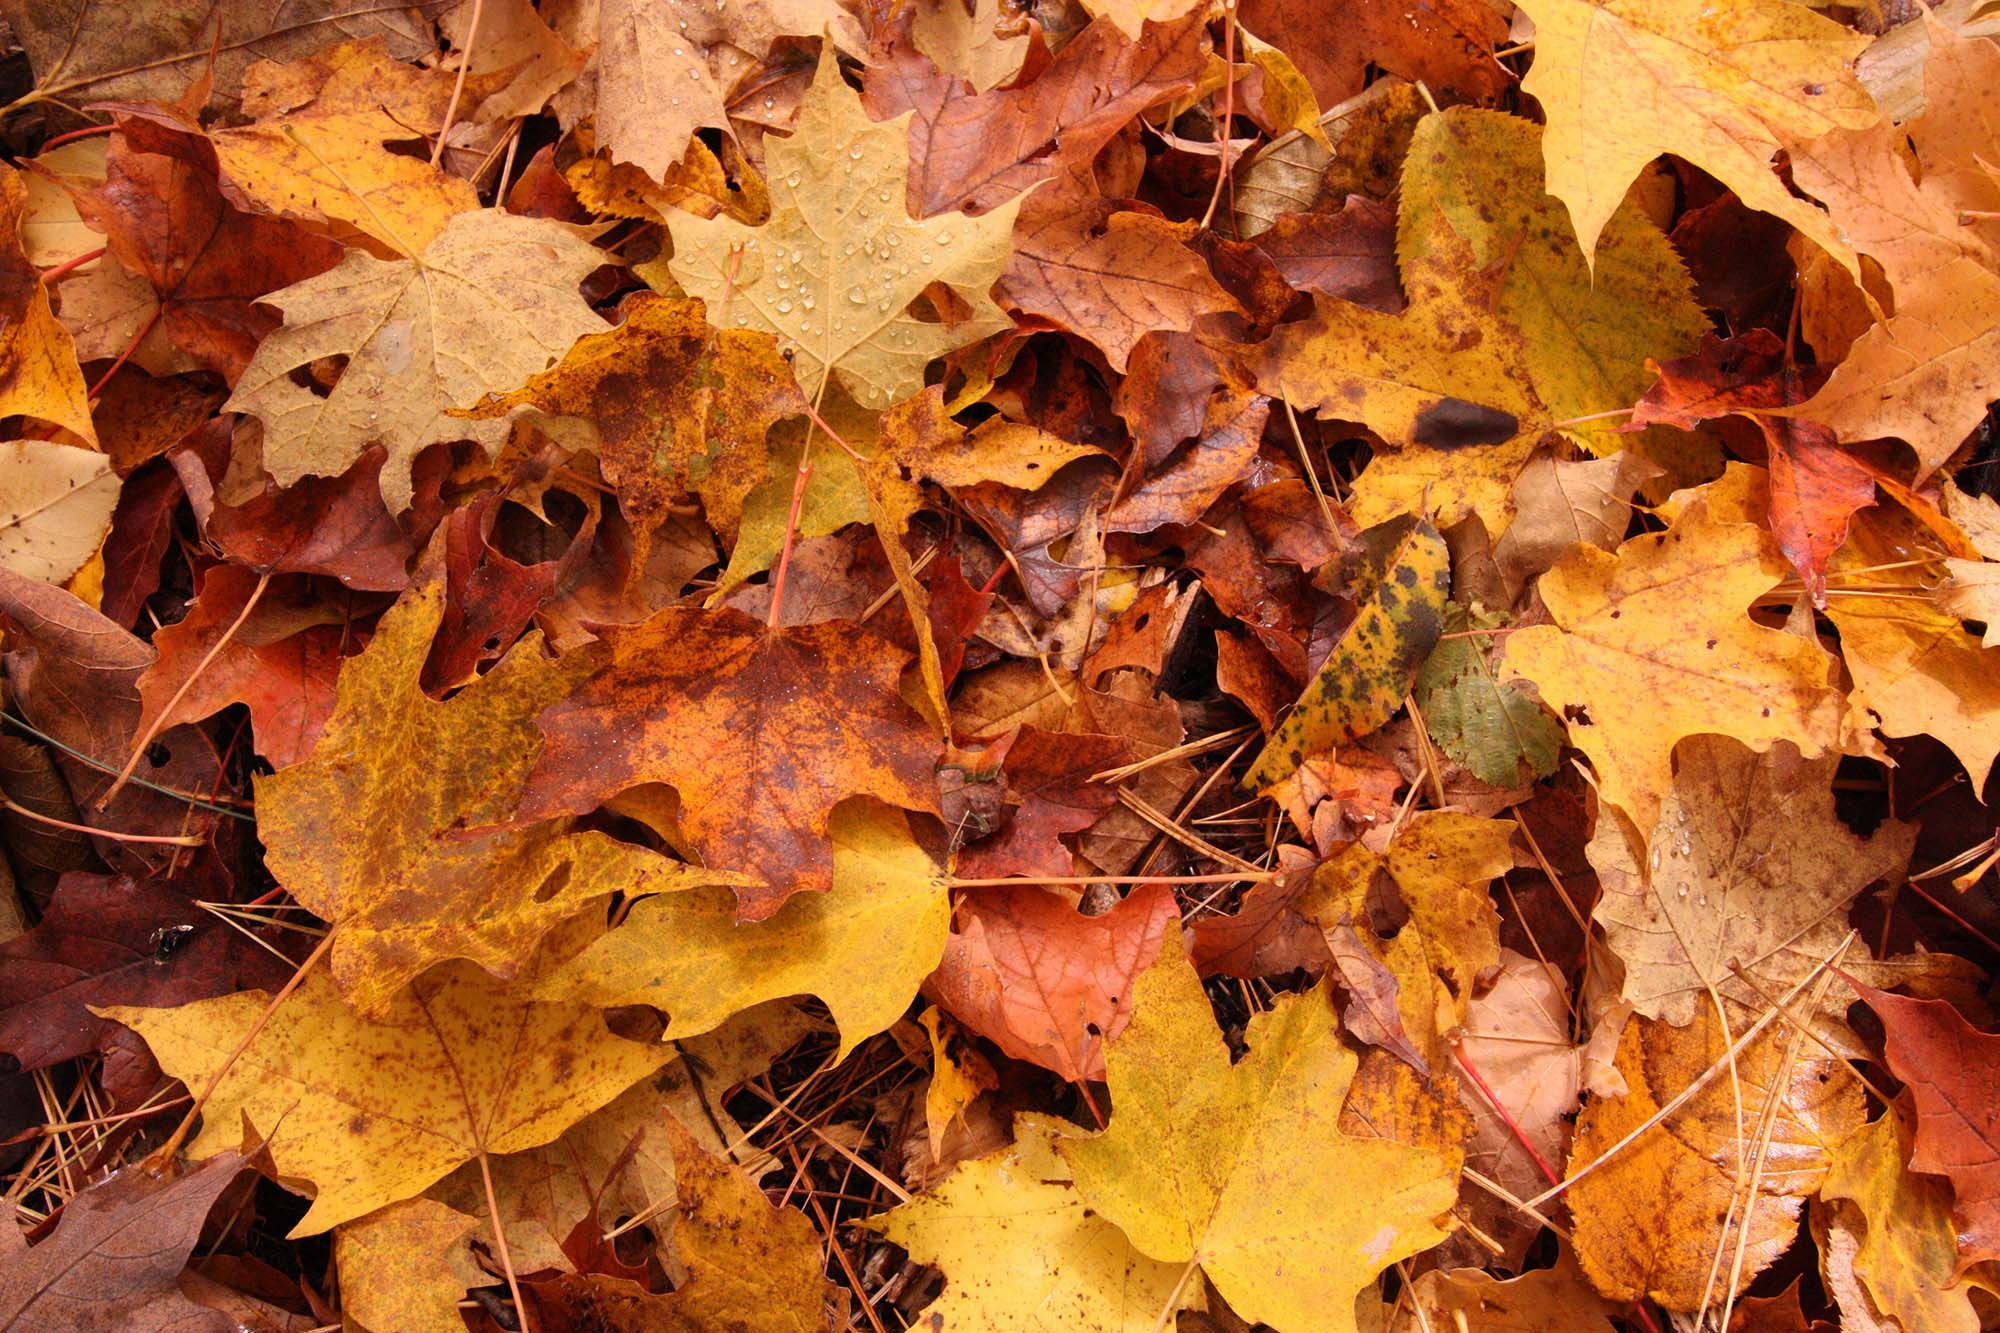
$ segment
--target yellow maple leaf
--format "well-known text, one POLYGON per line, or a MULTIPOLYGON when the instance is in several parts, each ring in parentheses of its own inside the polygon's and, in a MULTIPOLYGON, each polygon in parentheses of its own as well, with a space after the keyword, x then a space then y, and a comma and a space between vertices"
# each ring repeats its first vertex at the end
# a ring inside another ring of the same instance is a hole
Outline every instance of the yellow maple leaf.
POLYGON ((725 217, 706 219, 676 213, 668 219, 676 251, 668 262, 640 267, 641 276, 660 287, 669 275, 690 294, 703 298, 718 325, 772 331, 795 357, 800 384, 815 396, 831 372, 863 406, 881 408, 920 390, 929 363, 958 347, 1013 326, 989 295, 1006 262, 1018 198, 977 217, 947 212, 916 221, 906 211, 908 115, 881 124, 868 120, 858 95, 845 85, 828 42, 791 137, 767 145, 772 219, 759 228, 725 217), (942 284, 969 309, 927 320, 911 306, 931 283, 942 284))
POLYGON ((410 469, 418 453, 432 443, 475 437, 491 449, 507 430, 503 422, 464 423, 449 414, 494 394, 504 394, 561 357, 579 337, 605 327, 577 290, 605 256, 565 225, 488 208, 453 216, 419 258, 385 261, 357 249, 327 272, 258 299, 283 311, 285 323, 261 342, 224 409, 255 415, 265 424, 265 467, 283 485, 308 475, 337 476, 375 442, 389 451, 381 472, 381 490, 393 513, 407 508, 412 495, 410 469), (346 357, 339 380, 323 394, 294 381, 293 375, 323 358, 346 357))
POLYGON ((379 1015, 403 985, 435 962, 468 958, 499 976, 513 976, 547 930, 615 891, 657 892, 742 879, 678 862, 561 819, 519 828, 491 828, 506 822, 542 742, 535 715, 573 689, 588 670, 580 655, 551 662, 533 631, 494 668, 443 704, 426 697, 418 679, 445 604, 443 581, 416 587, 383 617, 369 646, 341 669, 336 706, 311 757, 257 781, 261 836, 271 871, 295 898, 337 929, 330 969, 349 1002, 379 1015))
POLYGON ((1119 1229, 1095 1213, 1077 1193, 1068 1163, 1056 1152, 1057 1134, 1068 1127, 1047 1116, 1023 1115, 1016 1118, 1014 1143, 1002 1150, 962 1164, 934 1188, 896 1208, 860 1223, 908 1250, 914 1260, 939 1267, 945 1274, 944 1291, 919 1317, 965 1333, 1153 1333, 1164 1309, 1202 1307, 1200 1282, 1191 1280, 1178 1291, 1181 1266, 1151 1259, 1137 1252, 1119 1229))
POLYGON ((1780 149, 1842 128, 1863 129, 1880 115, 1850 66, 1869 39, 1789 0, 1741 0, 1722 6, 1702 0, 1524 0, 1520 8, 1535 22, 1536 55, 1522 88, 1541 103, 1548 125, 1543 144, 1549 191, 1567 205, 1585 256, 1595 255, 1602 231, 1643 167, 1664 152, 1678 155, 1720 179, 1748 206, 1780 217, 1850 267, 1856 261, 1825 214, 1789 192, 1772 164, 1780 149))
POLYGON ((1280 328, 1258 354, 1258 387, 1331 418, 1362 421, 1387 444, 1357 480, 1350 511, 1364 525, 1421 509, 1444 527, 1475 511, 1497 537, 1512 517, 1511 487, 1538 443, 1552 431, 1600 455, 1652 441, 1615 433, 1613 421, 1578 421, 1628 406, 1652 382, 1646 358, 1691 350, 1708 323, 1691 297, 1686 271, 1658 228, 1634 204, 1609 221, 1593 273, 1565 233, 1559 208, 1542 190, 1538 128, 1515 116, 1463 108, 1426 117, 1418 126, 1404 167, 1397 249, 1410 308, 1396 316, 1321 297, 1313 318, 1280 328))
POLYGON ((627 918, 541 982, 536 995, 604 1006, 651 1004, 671 1015, 666 1037, 676 1039, 708 1032, 736 1013, 769 999, 810 993, 824 1001, 841 1030, 838 1059, 900 1018, 942 956, 949 927, 948 881, 941 868, 917 845, 902 812, 869 800, 849 800, 835 807, 828 826, 833 858, 832 887, 824 893, 795 893, 767 920, 737 923, 737 897, 726 889, 655 896, 634 904, 627 918))
POLYGON ((262 1136, 281 1177, 310 1184, 315 1202, 290 1235, 312 1235, 419 1192, 460 1164, 486 1154, 518 1151, 547 1142, 671 1057, 671 1045, 628 1041, 609 1032, 598 1009, 580 1005, 530 1002, 470 964, 453 963, 432 971, 396 997, 381 1019, 366 1018, 344 1004, 327 974, 314 970, 252 1035, 271 1002, 265 992, 247 991, 168 1009, 113 1007, 93 1011, 139 1032, 165 1071, 196 1088, 227 1066, 188 1152, 198 1160, 241 1144, 245 1119, 262 1136))
POLYGON ((1385 1139, 1353 1138, 1339 1130, 1333 1110, 1345 1100, 1359 1061, 1340 1041, 1327 985, 1282 999, 1247 1025, 1248 1054, 1233 1066, 1198 978, 1180 943, 1171 940, 1135 985, 1132 1023, 1105 1055, 1114 1110, 1109 1130, 1096 1136, 1060 1138, 1056 1146, 1073 1171, 1079 1199, 1120 1228, 1139 1252, 1157 1261, 1200 1269, 1239 1315, 1289 1333, 1353 1330, 1355 1297, 1382 1269, 1445 1238, 1439 1223, 1456 1198, 1456 1163, 1434 1152, 1385 1139))
POLYGON ((1542 577, 1538 588, 1556 623, 1523 629, 1508 637, 1502 674, 1534 681, 1544 702, 1566 718, 1571 742, 1591 760, 1601 798, 1624 811, 1640 831, 1652 829, 1672 780, 1670 753, 1681 737, 1707 732, 1735 737, 1756 750, 1790 739, 1808 759, 1839 743, 1844 702, 1829 682, 1833 661, 1814 641, 1757 624, 1746 613, 1752 601, 1788 577, 1789 567, 1768 533, 1750 524, 1718 521, 1701 497, 1683 511, 1668 532, 1630 538, 1614 553, 1577 546, 1542 577))
POLYGON ((457 1307, 468 1288, 485 1280, 464 1240, 479 1228, 479 1219, 428 1198, 402 1200, 336 1228, 333 1250, 340 1277, 343 1314, 363 1329, 395 1329, 402 1333, 459 1333, 465 1328, 457 1307))

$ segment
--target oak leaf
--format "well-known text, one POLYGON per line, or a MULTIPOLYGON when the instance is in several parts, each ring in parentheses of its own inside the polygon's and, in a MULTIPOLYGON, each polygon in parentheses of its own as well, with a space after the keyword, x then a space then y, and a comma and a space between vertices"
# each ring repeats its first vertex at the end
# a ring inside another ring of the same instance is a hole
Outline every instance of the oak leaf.
POLYGON ((1418 126, 1404 167, 1398 244, 1409 307, 1398 316, 1320 297, 1313 318, 1281 327, 1256 355, 1258 388, 1332 418, 1362 421, 1388 445, 1361 474, 1349 511, 1364 525, 1422 508, 1446 526, 1475 511, 1496 536, 1508 527, 1510 488, 1541 438, 1553 431, 1600 455, 1634 445, 1607 421, 1577 421, 1629 406, 1648 386, 1647 358, 1692 347, 1708 323, 1691 298, 1686 271, 1657 227, 1634 204, 1609 221, 1594 269, 1586 265, 1563 229, 1559 206, 1543 192, 1535 126, 1517 117, 1463 108, 1426 117, 1418 126))
POLYGON ((730 879, 560 821, 502 829, 537 753, 536 713, 574 687, 584 664, 576 658, 545 661, 537 634, 520 642, 502 663, 442 704, 421 690, 418 677, 442 613, 443 587, 434 581, 414 589, 382 619, 368 647, 341 670, 335 708, 311 757, 257 782, 259 822, 269 868, 289 893, 337 929, 330 967, 346 999, 368 1014, 382 1015, 405 983, 436 962, 462 957, 502 977, 513 977, 545 932, 613 891, 679 890, 730 879))
POLYGON ((1605 928, 1605 941, 1624 963, 1623 998, 1646 1017, 1685 1026, 1717 994, 1753 1011, 1812 971, 1842 941, 1849 902, 1876 881, 1895 876, 1906 868, 1917 826, 1887 820, 1863 838, 1836 817, 1832 784, 1837 754, 1806 760, 1785 740, 1758 755, 1728 737, 1698 734, 1676 745, 1673 788, 1661 802, 1657 824, 1633 847, 1615 820, 1602 819, 1588 851, 1604 892, 1592 916, 1605 928))
POLYGON ((1059 1137, 1056 1148, 1071 1166, 1079 1199, 1121 1229, 1140 1253, 1171 1264, 1197 1264, 1235 1312, 1285 1333, 1354 1329, 1354 1299, 1383 1268, 1444 1238, 1438 1222, 1456 1198, 1455 1164, 1437 1154, 1389 1140, 1349 1138, 1328 1112, 1344 1100, 1357 1068, 1356 1057, 1340 1044, 1325 984, 1252 1017, 1245 1035, 1250 1053, 1232 1065, 1202 988, 1177 939, 1172 939, 1135 987, 1133 1022, 1105 1056, 1114 1109, 1110 1130, 1093 1137, 1059 1137))
POLYGON ((354 250, 334 269, 262 298, 285 314, 284 325, 264 339, 224 408, 256 416, 266 425, 264 464, 280 484, 344 473, 370 443, 381 442, 389 451, 381 473, 382 493, 393 513, 407 508, 412 498, 411 465, 430 443, 476 437, 491 446, 505 430, 498 423, 462 424, 449 413, 511 390, 564 355, 577 338, 604 328, 576 288, 605 256, 562 224, 483 209, 454 215, 420 257, 388 261, 354 250), (347 358, 339 379, 323 395, 294 381, 295 372, 326 356, 347 358))
POLYGON ((0 1323, 11 1329, 109 1333, 141 1327, 179 1333, 226 1333, 239 1326, 221 1313, 191 1301, 175 1284, 200 1239, 207 1213, 245 1164, 236 1152, 223 1152, 178 1176, 156 1175, 140 1164, 128 1165, 111 1177, 76 1193, 64 1206, 55 1232, 34 1247, 23 1247, 17 1230, 0 1243, 0 1252, 9 1254, 0 1275, 0 1323))
POLYGON ((1715 176, 1748 206, 1781 217, 1830 254, 1846 257, 1851 253, 1826 216, 1788 191, 1772 165, 1778 150, 1836 130, 1864 128, 1880 115, 1850 67, 1867 40, 1830 19, 1780 0, 1751 0, 1724 10, 1705 6, 1701 0, 1527 0, 1520 8, 1536 24, 1535 58, 1521 88, 1541 103, 1549 125, 1543 144, 1550 192, 1567 204, 1583 254, 1595 258, 1603 230, 1642 168, 1663 153, 1674 153, 1715 176))
POLYGON ((271 997, 255 990, 167 1009, 113 1007, 93 1011, 138 1031, 168 1074, 201 1088, 227 1064, 188 1153, 198 1160, 220 1152, 246 1121, 261 1135, 281 1177, 310 1185, 314 1203, 290 1234, 313 1235, 420 1192, 464 1161, 544 1144, 671 1057, 672 1047, 626 1040, 611 1033, 595 1007, 522 1000, 519 992, 465 962, 437 968, 391 998, 379 1019, 349 1009, 324 973, 314 970, 257 1031, 271 997))
MULTIPOLYGON (((843 82, 829 42, 792 137, 767 145, 772 217, 763 227, 750 227, 728 217, 703 219, 676 212, 669 220, 676 251, 664 267, 687 292, 708 302, 712 318, 727 327, 769 330, 795 359, 799 380, 816 398, 832 374, 864 406, 881 408, 921 390, 925 365, 956 348, 1012 326, 988 293, 1005 263, 1017 203, 1005 203, 976 218, 948 213, 918 221, 907 212, 900 187, 908 177, 903 122, 870 122, 858 97, 843 82), (941 284, 967 308, 928 320, 911 307, 931 283, 941 284)), ((642 269, 657 284, 666 275, 642 269)))
POLYGON ((1104 1045, 1117 1039, 1131 1019, 1134 981, 1154 963, 1169 925, 1179 916, 1172 892, 1160 884, 1140 887, 1102 915, 1084 917, 1056 893, 1026 883, 1020 888, 969 889, 958 907, 958 927, 950 936, 926 992, 965 1026, 994 1042, 1006 1055, 1043 1066, 1071 1083, 1104 1078, 1104 1045))
POLYGON ((812 993, 827 1005, 840 1029, 839 1057, 900 1018, 945 949, 950 914, 945 873, 915 842, 903 813, 865 800, 836 807, 828 823, 832 885, 825 892, 794 895, 767 919, 738 922, 734 897, 721 889, 654 896, 634 904, 623 922, 538 983, 536 995, 598 1005, 648 1004, 668 1012, 667 1040, 710 1032, 734 1014, 770 999, 812 993))
POLYGON ((638 626, 607 629, 587 655, 592 673, 564 697, 552 691, 538 722, 546 738, 521 803, 522 818, 587 812, 621 791, 647 782, 667 782, 679 792, 685 835, 712 865, 751 872, 760 878, 738 890, 743 920, 767 919, 794 893, 829 888, 832 864, 826 841, 833 807, 848 796, 869 795, 901 808, 936 813, 935 737, 894 690, 906 653, 854 622, 840 621, 773 629, 729 608, 671 607, 638 626))
POLYGON ((1540 593, 1556 623, 1522 629, 1509 637, 1501 668, 1505 676, 1531 679, 1547 705, 1565 714, 1572 743, 1591 759, 1602 797, 1644 830, 1652 829, 1672 784, 1670 753, 1681 737, 1705 732, 1731 736, 1759 751, 1782 739, 1792 741, 1806 758, 1816 757, 1841 741, 1842 700, 1829 683, 1831 659, 1815 642, 1759 625, 1745 614, 1752 601, 1784 579, 1787 565, 1768 535, 1746 523, 1718 521, 1699 498, 1664 532, 1631 538, 1614 555, 1589 546, 1575 549, 1540 579, 1540 593))
POLYGON ((912 1260, 937 1266, 945 1275, 944 1290, 919 1316, 947 1329, 1015 1329, 1038 1333, 1153 1333, 1163 1310, 1202 1307, 1200 1280, 1181 1283, 1183 1265, 1153 1260, 1138 1252, 1117 1227, 1095 1212, 1079 1194, 1070 1167, 1056 1149, 1067 1126, 1047 1116, 1025 1115, 1016 1118, 1014 1143, 999 1151, 962 1164, 932 1190, 860 1223, 910 1252, 912 1260))

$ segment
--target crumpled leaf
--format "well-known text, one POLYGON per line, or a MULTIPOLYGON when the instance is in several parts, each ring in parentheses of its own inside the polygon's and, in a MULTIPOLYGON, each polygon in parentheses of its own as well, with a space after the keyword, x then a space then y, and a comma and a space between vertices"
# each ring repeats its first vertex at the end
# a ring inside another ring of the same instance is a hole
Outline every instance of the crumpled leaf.
POLYGON ((51 583, 64 583, 94 555, 110 530, 121 489, 120 480, 103 454, 42 440, 20 440, 0 444, 0 565, 27 577, 51 583))
POLYGON ((767 919, 795 893, 824 890, 832 881, 827 839, 833 806, 849 796, 868 795, 902 808, 936 813, 935 737, 894 691, 905 653, 854 622, 836 621, 773 629, 736 610, 676 606, 635 627, 608 628, 588 655, 591 674, 564 697, 554 691, 538 722, 547 741, 536 761, 518 812, 523 819, 586 812, 623 790, 653 781, 674 785, 681 799, 683 831, 714 867, 749 871, 760 878, 737 889, 744 921, 767 919))
POLYGON ((903 1015, 923 979, 935 969, 945 947, 950 915, 945 875, 913 839, 904 814, 870 801, 854 801, 836 807, 829 822, 833 880, 827 892, 791 896, 769 919, 738 922, 733 895, 718 889, 651 897, 634 904, 623 922, 538 983, 537 996, 598 1005, 649 1004, 668 1013, 667 1041, 709 1032, 736 1013, 769 999, 811 993, 826 1003, 840 1029, 840 1058, 903 1015))
MULTIPOLYGON (((262 1136, 281 1176, 310 1186, 314 1204, 289 1234, 314 1235, 419 1192, 465 1160, 544 1144, 671 1057, 672 1047, 613 1036, 595 1007, 529 1001, 469 963, 451 963, 424 975, 391 999, 380 1019, 367 1018, 345 1005, 325 972, 311 971, 229 1067, 206 1106, 201 1131, 186 1150, 196 1160, 215 1155, 248 1123, 262 1136)), ((138 1031, 166 1071, 193 1087, 205 1087, 270 1007, 270 995, 246 991, 168 1009, 113 1007, 93 1011, 138 1031)))
POLYGON ((1162 1309, 1201 1307, 1202 1293, 1198 1278, 1181 1286, 1182 1265, 1155 1261, 1138 1252, 1119 1229, 1086 1204, 1073 1182, 1071 1168, 1056 1149, 1065 1126, 1049 1117, 1025 1114, 1016 1119, 1014 1143, 999 1151, 963 1164, 937 1186, 906 1203, 860 1223, 910 1252, 911 1259, 943 1269, 945 1289, 918 1317, 947 1330, 1025 1330, 1029 1333, 1153 1333, 1162 1309))
POLYGON ((346 999, 368 1015, 384 1015, 404 984, 438 961, 463 957, 503 978, 515 976, 545 932, 610 892, 680 890, 730 879, 559 820, 523 828, 502 828, 537 752, 536 713, 576 685, 585 664, 575 657, 549 663, 532 634, 491 671, 441 705, 424 696, 418 678, 442 613, 443 584, 433 581, 413 590, 382 619, 368 647, 341 670, 338 702, 312 757, 257 782, 260 833, 270 870, 289 893, 337 929, 330 967, 346 999))
POLYGON ((111 1177, 79 1192, 64 1206, 56 1231, 36 1246, 22 1248, 16 1231, 0 1247, 10 1254, 0 1270, 0 1322, 10 1329, 110 1333, 143 1327, 177 1333, 228 1333, 238 1326, 223 1314, 192 1301, 174 1285, 198 1242, 210 1207, 245 1165, 240 1154, 228 1150, 178 1176, 155 1175, 141 1164, 128 1165, 111 1177))
POLYGON ((1165 885, 1141 886, 1102 915, 1082 916, 1056 892, 1025 884, 1019 888, 970 889, 958 906, 958 928, 950 936, 926 992, 969 1029, 995 1042, 1006 1055, 1043 1066, 1070 1082, 1103 1079, 1105 1044, 1116 1040, 1131 1020, 1134 982, 1155 961, 1169 924, 1179 917, 1173 894, 1165 885))
POLYGON ((1381 1269, 1444 1238, 1438 1224, 1456 1195, 1456 1162, 1388 1139, 1354 1139, 1340 1131, 1330 1110, 1347 1096, 1357 1059, 1339 1043, 1326 986, 1285 998, 1251 1019, 1246 1035, 1250 1053, 1233 1065, 1215 1029, 1209 1004, 1178 940, 1172 940, 1136 985, 1133 1022, 1105 1056, 1114 1108, 1109 1131, 1096 1136, 1058 1138, 1056 1148, 1071 1166, 1080 1200, 1121 1229, 1143 1255, 1172 1264, 1196 1263, 1236 1312, 1286 1333, 1353 1330, 1354 1297, 1381 1269))
POLYGON ((1824 213, 1789 193, 1771 165, 1778 150, 1840 128, 1863 129, 1880 114, 1850 68, 1866 40, 1829 18, 1783 0, 1751 0, 1719 10, 1696 0, 1527 0, 1520 8, 1535 22, 1535 57, 1521 88, 1540 102, 1550 124, 1544 142, 1550 192, 1566 204, 1584 254, 1595 258, 1603 231, 1642 168, 1663 152, 1672 152, 1715 176, 1748 206, 1783 218, 1830 255, 1852 254, 1824 213))
POLYGON ((1647 1017, 1685 1026, 1715 993, 1759 1012, 1769 995, 1782 994, 1834 951, 1847 931, 1847 906, 1863 889, 1906 868, 1918 827, 1888 819, 1862 838, 1836 817, 1832 782, 1838 754, 1805 761, 1790 742, 1778 741, 1761 755, 1726 737, 1698 734, 1676 745, 1673 789, 1662 801, 1657 824, 1635 849, 1615 820, 1601 819, 1588 851, 1604 892, 1592 916, 1605 927, 1605 941, 1624 963, 1623 998, 1647 1017), (1755 980, 1744 984, 1736 968, 1755 980))
POLYGON ((382 493, 392 512, 406 510, 412 498, 411 465, 431 443, 474 437, 491 447, 505 431, 498 423, 460 423, 450 411, 511 390, 564 355, 577 338, 604 328, 576 288, 606 257, 562 224, 482 208, 454 216, 419 258, 388 261, 354 250, 334 269, 262 298, 285 313, 285 324, 263 340, 223 410, 253 414, 265 424, 264 465, 281 484, 346 472, 369 444, 379 442, 389 451, 381 473, 382 493), (322 396, 292 379, 297 371, 324 357, 347 357, 338 381, 322 396))
MULTIPOLYGON (((1012 326, 987 293, 1005 264, 1017 203, 1005 203, 978 217, 944 213, 918 222, 906 212, 900 186, 908 178, 903 122, 872 123, 842 80, 829 42, 791 138, 767 144, 772 217, 760 228, 724 216, 706 220, 676 211, 669 221, 676 250, 666 269, 688 293, 707 301, 711 319, 722 327, 769 330, 795 359, 799 380, 815 396, 833 374, 862 406, 881 408, 921 390, 925 365, 953 349, 1012 326), (944 285, 967 309, 933 322, 911 306, 932 282, 944 285)), ((656 286, 666 275, 642 268, 656 286)))
POLYGON ((1682 511, 1668 532, 1632 537, 1615 554, 1579 546, 1542 577, 1538 588, 1556 624, 1522 629, 1509 636, 1501 668, 1505 678, 1526 677, 1536 685, 1545 704, 1564 715, 1572 743, 1591 759, 1602 798, 1620 809, 1642 830, 1651 830, 1672 783, 1670 753, 1681 737, 1704 732, 1731 736, 1758 750, 1788 739, 1809 759, 1839 742, 1843 702, 1829 683, 1831 660, 1815 642, 1756 624, 1744 613, 1752 600, 1780 582, 1788 567, 1769 535, 1746 523, 1719 521, 1699 498, 1682 511))
POLYGON ((1309 756, 1323 753, 1380 727, 1401 708, 1416 672, 1438 642, 1450 580, 1450 556, 1436 528, 1422 519, 1407 517, 1378 525, 1357 539, 1363 558, 1351 586, 1360 609, 1291 713, 1280 725, 1241 783, 1247 789, 1264 791, 1292 774, 1309 756))
POLYGON ((1609 223, 1593 269, 1578 255, 1556 202, 1542 192, 1535 126, 1516 117, 1459 107, 1420 122, 1404 167, 1398 247, 1409 308, 1398 316, 1321 298, 1311 319, 1281 328, 1256 354, 1258 388, 1332 418, 1362 421, 1387 444, 1357 482, 1349 512, 1366 525, 1421 507, 1445 527, 1475 511, 1496 536, 1508 527, 1510 488, 1541 438, 1554 429, 1595 453, 1606 454, 1644 442, 1616 434, 1613 421, 1579 420, 1630 406, 1650 383, 1646 358, 1691 348, 1708 323, 1691 298, 1686 272, 1664 237, 1635 204, 1609 223))

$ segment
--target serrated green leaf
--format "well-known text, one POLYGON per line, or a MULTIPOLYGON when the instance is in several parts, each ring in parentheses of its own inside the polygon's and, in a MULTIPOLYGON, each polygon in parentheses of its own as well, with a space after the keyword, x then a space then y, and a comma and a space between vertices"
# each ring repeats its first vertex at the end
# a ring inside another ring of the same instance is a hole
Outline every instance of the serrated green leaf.
POLYGON ((1562 728, 1520 680, 1498 681, 1487 657, 1488 639, 1476 633, 1453 639, 1450 635, 1500 627, 1502 616, 1471 612, 1454 602, 1445 611, 1444 636, 1418 673, 1413 691, 1432 739, 1445 754, 1491 785, 1511 787, 1523 781, 1522 764, 1534 779, 1553 773, 1563 741, 1562 728))

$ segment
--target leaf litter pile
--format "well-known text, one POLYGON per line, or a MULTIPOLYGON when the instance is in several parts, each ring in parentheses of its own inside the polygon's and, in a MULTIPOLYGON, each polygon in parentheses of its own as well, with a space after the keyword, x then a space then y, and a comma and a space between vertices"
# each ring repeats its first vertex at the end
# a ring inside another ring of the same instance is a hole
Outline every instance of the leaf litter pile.
POLYGON ((55 1331, 1248 1330, 1972 1330, 2000 1325, 2000 882, 1991 772, 2000 743, 2000 12, 1981 0, 1810 9, 1786 0, 1028 0, 301 0, 3 0, 0 375, 0 889, 0 1328, 55 1331))

